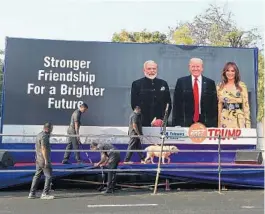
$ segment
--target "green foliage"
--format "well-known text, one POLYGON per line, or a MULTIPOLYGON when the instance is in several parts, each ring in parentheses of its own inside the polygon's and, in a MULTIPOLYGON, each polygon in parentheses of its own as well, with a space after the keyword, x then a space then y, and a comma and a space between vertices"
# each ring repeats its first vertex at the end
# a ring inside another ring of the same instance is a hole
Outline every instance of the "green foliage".
POLYGON ((171 32, 169 36, 172 38, 172 32, 178 31, 181 27, 185 26, 189 29, 191 37, 194 41, 193 45, 201 45, 208 46, 206 45, 216 46, 223 45, 227 46, 229 42, 225 40, 226 35, 233 29, 234 23, 232 19, 232 12, 227 12, 220 7, 215 6, 211 4, 208 9, 203 13, 195 16, 191 22, 186 22, 179 24, 174 28, 171 28, 171 32))
POLYGON ((255 47, 262 39, 258 32, 258 29, 255 28, 250 30, 243 30, 237 27, 235 23, 232 18, 232 12, 226 11, 221 7, 213 5, 210 5, 208 9, 203 13, 195 17, 191 22, 187 22, 179 24, 174 28, 170 28, 170 33, 169 35, 174 44, 179 44, 177 40, 181 39, 176 37, 176 32, 180 36, 182 35, 178 33, 183 31, 183 28, 189 32, 189 36, 194 45, 202 45, 219 46, 242 47, 255 47))
POLYGON ((167 35, 159 32, 160 31, 150 32, 145 29, 143 31, 139 32, 128 32, 125 30, 120 30, 122 31, 118 33, 114 33, 112 38, 112 42, 123 42, 142 43, 169 43, 169 40, 167 39, 167 35))
POLYGON ((194 44, 193 38, 191 37, 191 33, 189 28, 187 27, 189 26, 183 25, 180 27, 179 27, 177 31, 173 32, 173 39, 175 44, 182 45, 180 44, 185 45, 190 45, 194 44))
POLYGON ((0 76, 2 74, 3 62, 2 58, 4 53, 4 51, 2 50, 0 50, 0 76))

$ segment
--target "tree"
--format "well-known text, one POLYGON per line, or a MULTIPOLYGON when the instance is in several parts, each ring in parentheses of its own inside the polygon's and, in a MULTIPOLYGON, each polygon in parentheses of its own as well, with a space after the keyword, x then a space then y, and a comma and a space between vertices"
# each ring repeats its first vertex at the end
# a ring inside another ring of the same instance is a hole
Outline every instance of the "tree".
POLYGON ((120 30, 122 31, 118 33, 114 33, 112 38, 112 42, 122 42, 141 43, 169 43, 169 40, 167 39, 167 35, 159 32, 160 31, 150 32, 145 29, 143 31, 139 32, 129 32, 125 30, 120 30))
POLYGON ((175 28, 170 27, 170 31, 169 35, 171 42, 175 44, 179 44, 178 39, 174 36, 180 32, 183 32, 183 28, 189 32, 189 39, 193 40, 193 45, 227 46, 234 47, 256 47, 262 38, 259 34, 257 28, 252 29, 248 30, 244 30, 237 27, 236 23, 232 19, 233 14, 229 11, 227 11, 222 7, 210 4, 209 8, 203 13, 196 16, 192 22, 178 23, 175 28))
POLYGON ((4 55, 4 51, 2 50, 0 50, 0 73, 2 74, 3 63, 2 56, 4 55))
POLYGON ((172 35, 172 36, 174 43, 178 44, 193 45, 194 43, 194 41, 191 35, 191 32, 188 26, 187 25, 183 25, 179 27, 178 30, 173 32, 172 35))

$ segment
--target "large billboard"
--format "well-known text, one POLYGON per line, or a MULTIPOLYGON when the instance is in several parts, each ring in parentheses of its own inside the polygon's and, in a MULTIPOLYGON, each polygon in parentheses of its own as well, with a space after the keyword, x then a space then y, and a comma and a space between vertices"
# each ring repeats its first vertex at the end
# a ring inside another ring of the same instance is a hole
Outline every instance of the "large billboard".
MULTIPOLYGON (((251 127, 256 127, 256 109, 255 72, 256 61, 254 49, 182 46, 159 44, 135 44, 98 42, 64 41, 16 38, 7 38, 5 54, 4 94, 2 120, 3 132, 10 133, 11 129, 26 133, 32 132, 22 127, 36 127, 50 120, 54 125, 63 127, 64 131, 69 124, 72 112, 83 102, 87 103, 89 107, 88 112, 82 116, 82 126, 87 127, 93 126, 102 127, 127 127, 129 115, 132 111, 131 104, 131 93, 132 82, 144 76, 143 67, 144 61, 153 60, 158 64, 158 77, 166 81, 168 85, 172 100, 177 78, 189 75, 188 65, 190 58, 197 57, 202 59, 204 63, 203 75, 214 80, 216 84, 220 82, 222 70, 226 62, 233 61, 238 65, 242 81, 247 85, 251 115, 251 127)), ((172 113, 168 119, 171 121, 172 113)))

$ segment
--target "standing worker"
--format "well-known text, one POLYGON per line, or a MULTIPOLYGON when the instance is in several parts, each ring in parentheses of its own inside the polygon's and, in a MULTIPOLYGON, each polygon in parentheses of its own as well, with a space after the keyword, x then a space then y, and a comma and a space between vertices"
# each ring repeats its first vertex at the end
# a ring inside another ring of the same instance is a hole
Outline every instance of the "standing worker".
MULTIPOLYGON (((120 161, 120 152, 118 151, 112 151, 117 149, 111 144, 107 143, 102 143, 92 142, 91 145, 91 150, 107 150, 105 151, 101 151, 101 159, 97 164, 96 162, 95 167, 100 167, 105 164, 106 164, 107 169, 117 169, 118 165, 120 161)), ((108 171, 107 186, 106 190, 103 192, 101 193, 113 193, 115 189, 116 181, 116 172, 114 171, 108 171)))
POLYGON ((36 197, 36 193, 38 186, 42 173, 44 173, 45 177, 45 182, 43 192, 41 196, 41 199, 54 199, 54 196, 50 195, 49 194, 50 189, 52 181, 52 170, 51 159, 50 136, 51 132, 52 134, 53 127, 51 123, 45 123, 44 126, 43 131, 41 132, 37 135, 35 147, 36 151, 36 171, 32 181, 32 183, 30 191, 28 198, 32 199, 36 197))
MULTIPOLYGON (((79 135, 79 131, 81 124, 81 117, 82 113, 86 112, 88 108, 87 104, 85 103, 84 103, 80 105, 79 109, 78 109, 74 111, 71 117, 70 126, 68 127, 67 134, 70 135, 79 135)), ((68 144, 66 148, 66 150, 73 150, 71 149, 78 150, 79 148, 79 144, 81 143, 80 138, 81 137, 68 137, 68 144)), ((64 158, 62 162, 64 164, 70 164, 68 161, 70 157, 71 153, 71 151, 66 151, 64 155, 64 158)), ((81 163, 80 152, 75 152, 75 158, 77 162, 77 163, 81 163)))
MULTIPOLYGON (((130 137, 129 145, 127 150, 141 150, 141 140, 140 138, 142 134, 143 136, 142 127, 141 112, 141 108, 138 106, 137 105, 134 109, 134 110, 130 117, 129 122, 129 131, 128 133, 130 137), (140 137, 135 137, 138 136, 140 137)), ((132 163, 134 162, 129 162, 133 153, 134 152, 128 151, 125 158, 124 163, 127 164, 132 163)), ((143 153, 139 151, 138 154, 141 160, 141 163, 145 163, 145 159, 143 153)))

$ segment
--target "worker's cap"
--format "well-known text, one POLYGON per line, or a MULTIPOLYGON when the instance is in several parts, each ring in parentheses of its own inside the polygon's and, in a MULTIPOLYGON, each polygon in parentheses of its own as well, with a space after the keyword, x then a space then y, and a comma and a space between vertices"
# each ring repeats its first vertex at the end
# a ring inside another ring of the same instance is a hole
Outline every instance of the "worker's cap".
POLYGON ((87 104, 83 102, 80 106, 80 107, 88 109, 88 105, 87 104))
POLYGON ((53 126, 50 122, 46 122, 44 125, 44 128, 52 129, 53 127, 53 126))

